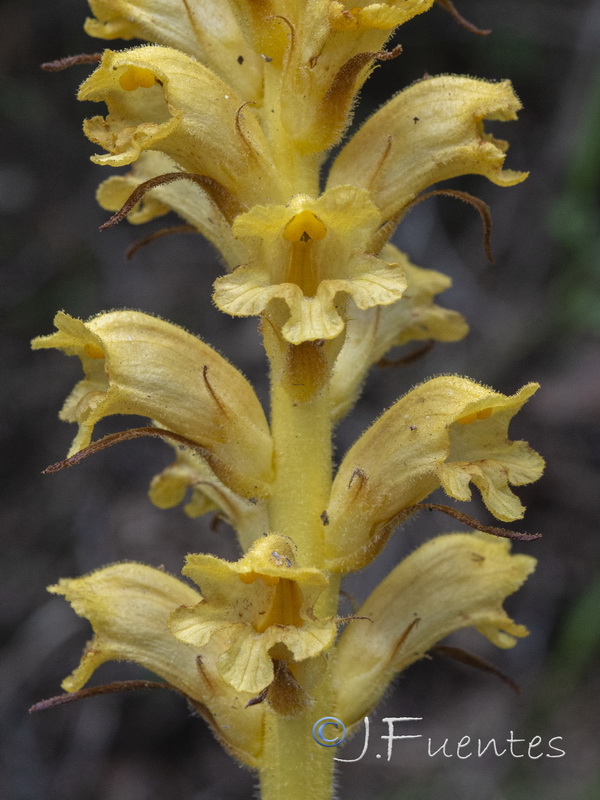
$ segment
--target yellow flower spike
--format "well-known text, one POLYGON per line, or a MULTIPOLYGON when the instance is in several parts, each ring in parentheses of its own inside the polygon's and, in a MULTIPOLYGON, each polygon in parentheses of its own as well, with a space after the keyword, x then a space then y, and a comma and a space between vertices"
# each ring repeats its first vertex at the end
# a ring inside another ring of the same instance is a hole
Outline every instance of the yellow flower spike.
POLYGON ((61 579, 58 585, 49 587, 50 593, 63 595, 78 615, 89 619, 95 635, 87 646, 79 666, 62 684, 65 691, 74 692, 84 686, 98 667, 110 660, 134 662, 158 675, 169 684, 184 694, 208 721, 217 737, 235 757, 252 767, 259 767, 262 745, 263 710, 259 708, 245 708, 250 696, 241 696, 220 680, 214 669, 214 660, 209 651, 199 654, 175 638, 167 627, 168 617, 179 605, 201 602, 201 595, 187 584, 157 569, 135 563, 122 563, 103 568, 78 579, 61 579))
POLYGON ((222 311, 237 316, 260 315, 276 299, 284 300, 289 310, 289 316, 282 329, 283 337, 292 344, 299 344, 305 341, 336 338, 344 328, 343 302, 349 295, 360 309, 390 304, 401 298, 406 286, 403 270, 398 264, 386 262, 368 253, 369 241, 381 223, 380 214, 364 190, 347 186, 336 188, 315 199, 304 195, 295 196, 287 206, 258 206, 237 217, 233 226, 233 234, 245 244, 250 255, 250 262, 215 282, 214 302, 222 311))
POLYGON ((275 678, 273 659, 285 661, 289 666, 317 656, 331 645, 336 633, 336 623, 331 619, 316 619, 313 612, 316 600, 327 586, 327 577, 316 568, 299 568, 295 566, 295 551, 290 538, 276 534, 270 534, 257 540, 243 558, 233 564, 209 555, 188 555, 183 573, 201 587, 204 600, 195 606, 177 609, 170 618, 170 629, 178 639, 196 648, 201 648, 211 643, 215 634, 222 633, 226 642, 217 661, 217 667, 223 680, 237 690, 257 694, 269 686, 275 678))
POLYGON ((220 184, 243 204, 252 205, 260 198, 276 201, 283 199, 264 135, 251 107, 243 104, 252 98, 240 98, 232 88, 206 67, 187 55, 167 47, 149 46, 119 52, 105 51, 100 67, 80 86, 79 99, 107 103, 108 117, 95 117, 84 122, 84 131, 90 139, 107 150, 109 154, 92 156, 94 163, 116 166, 132 164, 144 150, 158 150, 169 156, 186 171, 206 176, 220 184), (149 81, 144 70, 154 74, 154 85, 144 88, 149 81), (144 76, 144 82, 134 89, 137 74, 144 76))
POLYGON ((333 369, 330 387, 333 420, 338 420, 346 414, 356 401, 369 368, 381 359, 390 348, 412 341, 425 340, 452 342, 462 338, 468 333, 468 326, 460 313, 436 305, 433 301, 434 296, 450 287, 451 279, 441 273, 414 266, 404 254, 392 245, 386 245, 380 255, 385 261, 392 261, 401 265, 407 278, 407 288, 401 300, 388 306, 352 311, 349 315, 344 343, 333 369))
POLYGON ((325 528, 326 570, 344 572, 360 569, 379 552, 404 511, 419 502, 441 485, 452 498, 467 500, 471 497, 469 482, 476 485, 488 510, 501 520, 512 521, 522 516, 525 510, 508 485, 523 485, 537 480, 543 472, 544 460, 523 441, 511 442, 508 438, 508 427, 510 420, 537 388, 537 384, 528 384, 513 396, 507 397, 467 379, 451 376, 443 376, 425 382, 400 399, 365 432, 346 455, 335 478, 327 512, 328 524, 325 528))
POLYGON ((81 359, 85 376, 67 399, 60 415, 63 420, 79 423, 79 430, 68 455, 73 455, 89 444, 95 424, 104 417, 115 414, 135 414, 155 420, 158 425, 184 437, 199 447, 212 469, 226 485, 243 496, 254 497, 267 494, 271 471, 271 440, 266 418, 252 387, 236 369, 207 345, 181 328, 149 315, 138 312, 122 311, 99 315, 86 323, 60 312, 54 320, 59 331, 49 336, 36 338, 32 344, 34 349, 56 348, 81 359))
POLYGON ((153 43, 176 48, 204 63, 236 89, 252 97, 258 96, 261 89, 262 75, 262 61, 245 39, 228 3, 216 0, 127 0, 89 0, 90 8, 95 17, 86 19, 84 29, 89 35, 103 39, 140 39, 153 43))
POLYGON ((511 186, 524 180, 528 174, 502 169, 508 144, 495 139, 483 130, 483 120, 514 120, 521 105, 508 81, 495 83, 458 76, 440 76, 421 80, 398 94, 378 110, 358 131, 344 147, 332 165, 327 187, 350 184, 367 188, 385 220, 398 216, 420 192, 435 183, 465 174, 481 174, 499 186, 511 186))
MULTIPOLYGON (((170 211, 176 211, 187 223, 192 225, 217 248, 230 267, 240 263, 245 256, 244 248, 233 237, 230 225, 219 209, 202 189, 191 181, 179 180, 171 183, 160 185, 148 191, 141 200, 127 216, 128 222, 137 225, 166 214, 170 211)), ((99 185, 97 193, 97 199, 102 208, 112 211, 120 210, 134 190, 141 184, 160 175, 176 172, 179 168, 171 158, 158 151, 144 151, 132 165, 131 171, 123 175, 112 176, 99 185)))
POLYGON ((394 676, 425 655, 442 638, 462 628, 473 627, 501 648, 514 647, 515 638, 527 635, 526 627, 514 623, 501 607, 504 599, 518 589, 535 567, 536 560, 526 555, 510 555, 510 542, 485 535, 457 533, 438 537, 424 544, 402 562, 383 580, 357 612, 357 616, 369 619, 352 621, 339 639, 335 669, 335 691, 337 698, 332 712, 348 726, 355 725, 374 709, 394 676))
POLYGON ((158 507, 164 509, 171 508, 183 502, 189 491, 191 495, 182 509, 190 517, 194 518, 212 511, 235 529, 242 549, 246 551, 254 541, 263 535, 269 528, 267 513, 264 501, 254 498, 248 500, 234 493, 218 479, 204 460, 195 453, 174 444, 177 459, 152 480, 149 492, 150 500, 158 507))

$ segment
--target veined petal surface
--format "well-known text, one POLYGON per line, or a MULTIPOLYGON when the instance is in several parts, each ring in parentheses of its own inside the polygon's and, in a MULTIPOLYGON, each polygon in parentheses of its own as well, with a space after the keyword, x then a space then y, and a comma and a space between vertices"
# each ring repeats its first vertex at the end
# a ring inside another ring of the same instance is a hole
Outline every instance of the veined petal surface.
POLYGON ((109 112, 106 118, 98 116, 84 122, 84 131, 91 140, 107 150, 109 154, 92 157, 96 163, 122 167, 134 162, 144 150, 158 150, 168 155, 186 171, 205 176, 215 181, 243 204, 252 205, 260 198, 269 201, 281 199, 278 180, 261 127, 251 107, 245 104, 253 98, 242 98, 212 71, 189 56, 171 48, 156 46, 147 46, 116 52, 105 50, 100 66, 80 87, 79 99, 106 103, 109 112))
POLYGON ((454 376, 442 376, 421 384, 398 401, 363 434, 343 459, 334 481, 327 516, 330 523, 324 528, 327 569, 344 572, 361 568, 380 551, 392 531, 402 519, 403 511, 420 502, 441 485, 451 497, 461 500, 470 499, 470 481, 477 486, 489 511, 501 520, 512 521, 523 516, 524 508, 508 484, 521 485, 537 480, 543 472, 544 460, 523 441, 512 442, 508 438, 508 426, 511 419, 538 387, 529 383, 513 396, 505 396, 470 380, 454 376))
POLYGON ((383 260, 399 264, 403 269, 407 282, 407 287, 402 297, 396 303, 362 310, 356 309, 349 312, 344 343, 334 365, 331 379, 330 392, 333 419, 338 420, 346 414, 356 401, 369 368, 381 359, 390 348, 406 344, 411 341, 430 340, 445 342, 457 341, 467 334, 468 326, 460 313, 441 307, 432 301, 434 296, 450 287, 451 279, 436 271, 423 269, 412 264, 402 252, 392 245, 386 245, 380 255, 383 260))
POLYGON ((337 187, 318 198, 298 195, 286 206, 258 206, 235 219, 233 234, 244 242, 251 260, 215 282, 215 304, 228 314, 244 316, 261 314, 273 300, 282 299, 289 309, 289 317, 282 329, 283 338, 295 345, 304 341, 335 338, 342 332, 345 322, 340 306, 348 295, 360 309, 393 303, 401 297, 406 287, 406 280, 400 265, 386 262, 369 253, 369 244, 381 221, 379 213, 364 190, 347 186, 337 187))
POLYGON ((231 488, 247 497, 266 494, 271 470, 271 439, 264 412, 250 384, 233 366, 206 344, 180 327, 140 312, 117 311, 95 317, 86 323, 60 312, 54 320, 58 330, 55 334, 34 339, 33 349, 56 348, 80 358, 85 376, 67 399, 60 415, 62 420, 79 423, 79 430, 68 455, 74 454, 89 444, 95 424, 104 417, 114 414, 136 414, 156 421, 158 425, 184 437, 199 447, 213 470, 231 488))
POLYGON ((348 726, 355 725, 378 703, 393 677, 421 657, 444 637, 465 627, 473 627, 502 649, 514 646, 515 638, 527 635, 526 628, 513 622, 502 607, 503 600, 518 589, 535 567, 536 560, 526 555, 510 555, 510 542, 486 535, 457 533, 438 537, 426 543, 405 559, 383 580, 357 612, 357 617, 368 617, 352 621, 339 639, 335 669, 337 701, 333 712, 348 726))
POLYGON ((258 766, 262 745, 263 709, 245 707, 249 697, 237 694, 215 675, 211 654, 207 650, 198 661, 199 652, 178 641, 170 632, 167 623, 170 614, 180 605, 198 603, 202 596, 190 586, 158 569, 135 563, 122 563, 103 568, 78 579, 61 579, 57 585, 49 587, 50 592, 64 596, 78 615, 88 619, 94 631, 94 638, 88 643, 79 666, 63 683, 63 688, 71 693, 84 686, 98 667, 110 660, 134 662, 158 675, 189 698, 210 724, 216 736, 237 758, 251 766, 258 766))
MULTIPOLYGON (((137 225, 174 211, 187 223, 193 226, 218 249, 228 265, 232 267, 242 262, 246 254, 244 248, 233 236, 229 222, 211 198, 200 186, 189 180, 176 180, 147 190, 142 199, 127 215, 128 222, 137 225)), ((143 183, 156 177, 181 171, 180 167, 168 156, 161 152, 152 150, 143 152, 132 165, 130 172, 120 175, 113 175, 101 183, 97 192, 97 199, 102 208, 112 211, 119 211, 135 189, 143 183)))
POLYGON ((281 535, 271 534, 260 538, 238 562, 230 563, 209 555, 189 555, 183 573, 201 587, 204 600, 193 607, 183 607, 172 613, 169 627, 179 640, 199 649, 211 642, 214 635, 220 632, 226 636, 227 644, 216 662, 222 678, 236 690, 259 693, 273 682, 275 676, 273 659, 283 660, 293 664, 318 655, 331 645, 336 633, 336 623, 331 619, 318 620, 313 613, 314 603, 327 585, 327 577, 316 568, 300 568, 295 566, 295 553, 291 540, 281 535))
POLYGON ((260 55, 254 51, 244 37, 227 0, 88 0, 94 17, 87 19, 84 28, 88 35, 104 39, 138 39, 175 48, 205 63, 239 92, 253 98, 261 93, 262 67, 260 55))
POLYGON ((507 144, 484 132, 483 120, 514 120, 521 105, 508 80, 496 83, 459 76, 445 75, 421 80, 398 94, 378 110, 357 132, 344 147, 333 163, 327 183, 328 187, 352 182, 369 190, 384 219, 392 218, 400 214, 420 192, 437 182, 467 174, 481 174, 499 186, 511 186, 525 179, 527 174, 503 169, 507 144))

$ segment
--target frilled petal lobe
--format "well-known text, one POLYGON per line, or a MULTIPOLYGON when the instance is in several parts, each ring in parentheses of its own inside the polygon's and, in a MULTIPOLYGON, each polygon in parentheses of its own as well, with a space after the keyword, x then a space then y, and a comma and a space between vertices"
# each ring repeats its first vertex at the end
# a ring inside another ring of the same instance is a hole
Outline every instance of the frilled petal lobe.
POLYGON ((77 579, 62 579, 58 585, 48 587, 51 593, 64 595, 78 615, 89 619, 95 635, 87 646, 79 666, 63 683, 63 688, 70 692, 79 690, 102 664, 111 660, 134 662, 158 675, 189 698, 207 718, 215 733, 237 758, 252 766, 257 766, 262 742, 262 714, 260 710, 244 708, 249 697, 240 697, 214 675, 210 676, 212 666, 210 653, 204 654, 201 663, 197 659, 198 653, 176 639, 167 626, 168 617, 179 605, 199 602, 202 596, 188 585, 157 569, 135 563, 123 563, 110 566, 77 579))
MULTIPOLYGON (((174 211, 217 247, 227 264, 233 268, 245 255, 244 247, 234 239, 229 222, 212 199, 201 187, 191 180, 176 180, 155 187, 147 191, 140 202, 128 213, 127 220, 135 226, 174 211)), ((145 151, 139 156, 128 173, 112 176, 99 185, 97 199, 102 208, 112 211, 119 211, 135 189, 143 183, 156 177, 180 171, 179 167, 169 156, 157 151, 145 151)))
POLYGON ((79 99, 107 103, 108 117, 95 117, 84 122, 84 131, 91 140, 107 150, 109 154, 92 157, 96 163, 114 166, 124 166, 133 163, 144 150, 158 150, 173 158, 185 171, 206 176, 215 181, 243 204, 252 205, 260 198, 279 201, 278 182, 261 127, 251 107, 213 72, 187 55, 167 47, 149 46, 117 52, 105 50, 100 67, 80 86, 79 99))
POLYGON ((513 396, 505 396, 467 379, 451 376, 443 376, 425 382, 400 399, 365 432, 345 456, 333 484, 330 504, 327 510, 329 525, 324 528, 327 569, 344 572, 362 567, 378 553, 406 509, 421 501, 440 485, 452 497, 462 501, 470 498, 469 481, 477 486, 489 511, 501 520, 512 521, 523 516, 524 508, 510 489, 508 484, 521 485, 537 480, 543 472, 544 460, 523 441, 512 442, 508 438, 509 421, 538 387, 529 383, 513 396))
POLYGON ((209 555, 189 555, 183 573, 201 587, 204 600, 197 605, 178 609, 171 617, 170 628, 179 640, 197 648, 205 647, 218 632, 222 633, 226 642, 217 661, 217 665, 222 678, 236 690, 257 693, 269 686, 274 679, 273 658, 295 663, 318 655, 330 646, 335 636, 336 626, 332 619, 317 620, 312 612, 316 600, 327 585, 327 577, 315 568, 296 568, 294 548, 287 537, 271 534, 259 539, 242 559, 233 564, 209 555))
POLYGON ((514 120, 521 105, 508 81, 495 83, 458 76, 440 76, 421 80, 398 94, 375 113, 358 131, 344 147, 332 165, 328 181, 328 187, 352 183, 367 189, 386 220, 400 214, 419 193, 434 183, 465 174, 481 174, 499 186, 510 186, 525 180, 526 174, 502 169, 508 144, 484 132, 483 120, 514 120))
POLYGON ((80 358, 85 376, 67 399, 60 415, 62 420, 79 423, 79 430, 68 455, 74 454, 89 444, 95 424, 104 417, 115 414, 134 414, 153 419, 160 426, 188 439, 199 448, 214 472, 233 490, 247 497, 266 494, 271 471, 271 439, 264 412, 251 386, 239 372, 213 349, 178 326, 139 312, 119 311, 100 315, 85 323, 60 312, 55 319, 57 333, 33 340, 33 349, 56 348, 80 358))
POLYGON ((333 712, 348 726, 355 724, 372 711, 395 675, 426 654, 440 640, 451 633, 466 627, 473 627, 501 648, 514 647, 515 638, 527 635, 526 627, 513 623, 502 607, 503 600, 518 589, 535 567, 535 559, 524 555, 510 555, 510 542, 484 535, 456 533, 439 537, 426 543, 398 565, 374 591, 359 610, 357 616, 369 619, 352 621, 339 640, 335 670, 335 692, 337 697, 333 712))
POLYGON ((364 190, 345 185, 327 192, 317 199, 298 194, 287 206, 258 206, 235 219, 233 234, 245 243, 251 259, 247 265, 239 267, 230 275, 219 278, 215 283, 215 302, 221 310, 233 315, 245 316, 261 314, 273 300, 282 299, 289 309, 289 317, 282 330, 283 336, 294 345, 304 341, 335 338, 343 329, 345 321, 340 312, 340 296, 350 296, 360 309, 393 303, 401 297, 406 287, 404 272, 398 264, 386 262, 369 253, 369 244, 381 221, 379 213, 364 190))
POLYGON ((451 279, 441 273, 414 266, 402 252, 392 245, 386 245, 380 254, 384 260, 397 263, 403 268, 407 281, 407 289, 400 300, 388 306, 353 311, 349 315, 344 343, 334 365, 330 388, 333 420, 337 420, 345 415, 356 401, 368 369, 382 358, 389 349, 415 340, 456 341, 464 337, 468 331, 468 326, 460 313, 442 307, 433 302, 434 296, 450 287, 451 279))
POLYGON ((207 64, 219 75, 249 99, 257 97, 261 89, 262 65, 259 54, 255 53, 245 39, 227 2, 215 0, 131 0, 88 0, 95 18, 87 18, 84 28, 89 35, 104 39, 138 39, 175 48, 207 64))

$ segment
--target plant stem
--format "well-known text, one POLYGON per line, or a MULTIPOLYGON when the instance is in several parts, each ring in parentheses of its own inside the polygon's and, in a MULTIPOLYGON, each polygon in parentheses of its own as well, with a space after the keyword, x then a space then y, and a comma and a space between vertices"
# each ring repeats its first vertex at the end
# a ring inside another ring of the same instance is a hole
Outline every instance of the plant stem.
MULTIPOLYGON (((330 497, 332 462, 332 432, 329 390, 330 365, 337 351, 327 343, 307 342, 296 347, 282 341, 274 325, 264 325, 265 345, 271 361, 271 427, 274 445, 274 465, 275 475, 269 510, 271 531, 289 535, 296 545, 298 566, 322 568, 324 559, 324 513, 330 497)), ((331 675, 327 655, 295 665, 294 676, 314 702, 299 715, 291 718, 267 712, 264 745, 264 765, 260 772, 261 800, 303 800, 309 793, 313 800, 331 800, 333 793, 334 756, 336 748, 320 746, 311 735, 315 721, 332 713, 331 675)), ((333 575, 328 588, 319 599, 315 612, 320 617, 331 617, 337 613, 340 580, 333 575)))
MULTIPOLYGON (((288 719, 273 713, 267 715, 264 745, 265 751, 265 765, 260 771, 261 800, 304 800, 308 795, 313 800, 329 800, 333 797, 334 757, 337 748, 320 746, 312 736, 312 727, 317 720, 332 713, 328 700, 330 696, 330 684, 329 669, 326 673, 316 691, 316 703, 299 717, 288 719)), ((323 673, 323 663, 319 660, 309 666, 307 671, 323 673)))
POLYGON ((274 445, 274 462, 275 476, 269 508, 271 531, 291 536, 298 550, 298 565, 321 568, 323 561, 323 514, 330 496, 332 463, 331 418, 327 379, 324 385, 313 391, 315 383, 314 369, 322 368, 309 348, 305 348, 306 358, 289 358, 289 351, 295 346, 287 346, 288 353, 272 362, 271 379, 271 427, 274 445))

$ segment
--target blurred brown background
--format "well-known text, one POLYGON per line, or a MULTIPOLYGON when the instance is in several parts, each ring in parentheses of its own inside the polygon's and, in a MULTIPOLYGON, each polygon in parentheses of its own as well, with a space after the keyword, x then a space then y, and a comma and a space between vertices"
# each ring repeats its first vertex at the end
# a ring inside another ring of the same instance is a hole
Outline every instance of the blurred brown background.
MULTIPOLYGON (((362 762, 341 765, 339 784, 343 800, 436 800, 441 797, 486 800, 589 800, 600 796, 598 739, 600 616, 598 501, 600 482, 600 227, 597 208, 600 154, 600 0, 456 0, 465 16, 494 33, 483 39, 461 29, 438 7, 401 28, 402 57, 377 69, 359 106, 357 120, 423 73, 453 72, 491 78, 511 78, 525 106, 519 122, 489 126, 512 143, 507 166, 532 171, 527 183, 505 191, 474 177, 451 183, 483 198, 493 207, 495 267, 485 263, 477 214, 445 197, 419 205, 404 222, 395 239, 418 264, 448 272, 456 285, 442 300, 465 314, 473 329, 466 342, 438 346, 411 367, 372 371, 362 402, 339 429, 339 454, 391 402, 417 381, 440 372, 462 373, 509 394, 531 379, 543 386, 512 426, 512 438, 525 438, 548 459, 547 473, 537 484, 518 491, 530 509, 520 529, 544 532, 543 540, 516 547, 539 558, 539 570, 506 606, 516 619, 529 627, 532 635, 511 651, 501 652, 473 633, 454 640, 495 663, 522 686, 519 697, 494 678, 436 656, 409 669, 372 717, 372 746, 362 762), (512 730, 518 739, 562 737, 563 758, 428 757, 426 741, 456 743, 463 736, 504 741, 512 730), (397 743, 391 762, 376 758, 385 717, 418 716, 424 739, 397 743)), ((124 250, 141 232, 126 224, 99 235, 97 228, 108 216, 94 202, 95 187, 109 173, 87 160, 95 148, 81 135, 81 119, 100 110, 75 101, 76 88, 90 70, 80 66, 58 75, 40 73, 39 62, 103 47, 83 34, 85 0, 5 0, 0 7, 0 134, 1 356, 4 362, 0 422, 2 462, 0 625, 4 644, 0 664, 0 796, 9 800, 149 800, 253 797, 252 775, 234 766, 180 699, 165 692, 96 698, 29 717, 30 704, 58 693, 60 681, 76 665, 90 629, 61 599, 49 597, 44 588, 61 576, 74 576, 120 559, 138 560, 179 572, 185 552, 205 550, 237 559, 233 534, 224 527, 211 531, 208 519, 189 521, 180 510, 158 512, 145 497, 148 482, 171 458, 161 443, 134 442, 108 451, 63 474, 42 477, 41 469, 64 456, 74 431, 56 415, 80 371, 79 364, 57 353, 31 353, 28 342, 35 335, 50 332, 58 308, 82 318, 110 308, 130 307, 156 313, 199 333, 245 371, 265 399, 266 371, 254 321, 226 319, 209 304, 210 285, 220 271, 217 256, 196 237, 168 238, 125 262, 124 250)), ((347 587, 359 600, 404 554, 435 533, 455 526, 428 513, 397 533, 380 558, 347 587)), ((97 683, 141 675, 132 665, 103 666, 97 683)), ((107 421, 100 432, 123 428, 128 420, 107 421)), ((480 503, 472 503, 471 513, 490 522, 480 503)), ((360 750, 357 740, 341 756, 355 758, 360 750)))

